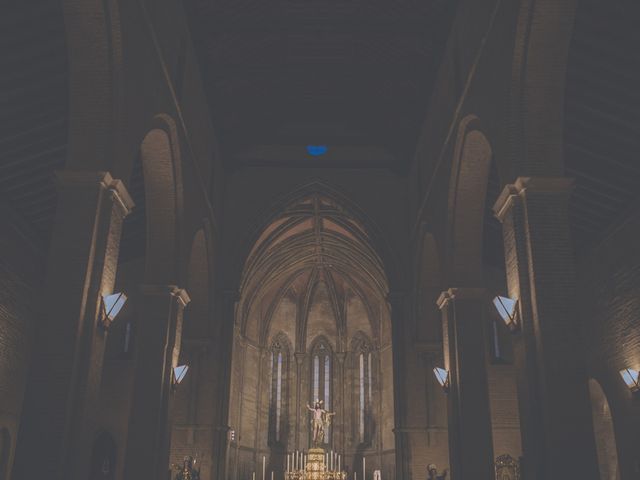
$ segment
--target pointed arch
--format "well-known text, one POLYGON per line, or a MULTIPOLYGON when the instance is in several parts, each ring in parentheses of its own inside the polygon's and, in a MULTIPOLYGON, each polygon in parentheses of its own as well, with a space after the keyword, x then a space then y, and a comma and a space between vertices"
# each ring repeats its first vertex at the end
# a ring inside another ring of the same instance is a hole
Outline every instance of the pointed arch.
POLYGON ((607 397, 600 383, 596 379, 591 378, 588 383, 591 400, 593 424, 596 444, 597 456, 601 480, 620 480, 620 471, 618 459, 617 446, 613 417, 607 397))
POLYGON ((478 284, 482 279, 483 243, 483 229, 484 225, 486 196, 492 158, 492 148, 486 136, 480 129, 480 122, 476 116, 470 114, 460 122, 453 158, 449 189, 447 231, 447 244, 449 248, 447 256, 447 272, 450 283, 462 286, 478 284))
POLYGON ((269 347, 270 375, 269 410, 269 424, 268 441, 270 445, 279 444, 287 445, 288 430, 289 396, 290 362, 292 350, 288 336, 283 332, 278 332, 273 338, 269 347))
POLYGON ((147 238, 145 272, 145 282, 157 284, 178 284, 180 249, 180 226, 182 221, 183 197, 180 148, 176 125, 169 115, 160 114, 153 119, 152 128, 145 136, 141 144, 140 151, 144 180, 147 229, 147 238))

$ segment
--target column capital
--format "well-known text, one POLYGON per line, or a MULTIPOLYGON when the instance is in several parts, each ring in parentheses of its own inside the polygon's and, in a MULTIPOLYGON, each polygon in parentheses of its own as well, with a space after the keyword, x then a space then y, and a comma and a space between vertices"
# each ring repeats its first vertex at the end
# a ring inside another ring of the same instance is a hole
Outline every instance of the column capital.
POLYGON ((452 300, 456 299, 477 299, 481 300, 487 298, 487 291, 485 288, 467 287, 454 287, 446 290, 441 293, 436 303, 441 310, 447 307, 452 300))
POLYGON ((120 208, 123 216, 127 215, 131 212, 135 205, 123 182, 118 179, 114 179, 109 172, 105 171, 63 170, 56 172, 56 182, 58 189, 65 188, 80 188, 96 186, 108 191, 114 201, 120 208))
POLYGON ((295 351, 294 356, 298 365, 301 365, 304 360, 305 359, 307 354, 304 352, 296 352, 295 351))
POLYGON ((335 355, 335 357, 338 361, 340 365, 343 365, 346 359, 347 353, 348 352, 336 352, 335 355))
POLYGON ((575 181, 571 178, 565 177, 518 177, 513 184, 506 184, 493 207, 494 215, 502 222, 513 205, 514 200, 518 197, 524 197, 526 192, 547 193, 552 193, 570 195, 573 190, 575 181))
POLYGON ((156 296, 160 296, 167 295, 173 297, 184 307, 189 303, 191 299, 185 289, 180 288, 174 285, 167 285, 144 284, 140 285, 140 291, 143 295, 156 296))

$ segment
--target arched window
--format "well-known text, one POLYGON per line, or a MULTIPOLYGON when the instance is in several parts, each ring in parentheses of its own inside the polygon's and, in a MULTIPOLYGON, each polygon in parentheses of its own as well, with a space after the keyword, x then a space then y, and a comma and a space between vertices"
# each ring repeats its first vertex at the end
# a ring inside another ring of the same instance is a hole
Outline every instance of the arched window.
MULTIPOLYGON (((311 361, 312 361, 311 370, 312 377, 311 386, 312 386, 310 404, 312 405, 317 400, 323 401, 323 408, 329 411, 331 410, 332 392, 331 393, 332 379, 332 374, 331 351, 327 342, 322 338, 315 343, 315 345, 312 350, 311 361)), ((330 443, 331 433, 331 427, 325 432, 324 443, 330 443)))
POLYGON ((354 359, 355 381, 357 402, 357 438, 360 443, 367 444, 371 442, 373 393, 373 358, 371 345, 367 338, 363 335, 358 335, 354 340, 352 344, 354 359))
POLYGON ((270 401, 270 416, 269 438, 271 443, 277 443, 282 441, 287 419, 285 414, 288 382, 289 351, 288 347, 288 343, 283 335, 279 335, 273 342, 270 349, 270 370, 271 378, 270 401))

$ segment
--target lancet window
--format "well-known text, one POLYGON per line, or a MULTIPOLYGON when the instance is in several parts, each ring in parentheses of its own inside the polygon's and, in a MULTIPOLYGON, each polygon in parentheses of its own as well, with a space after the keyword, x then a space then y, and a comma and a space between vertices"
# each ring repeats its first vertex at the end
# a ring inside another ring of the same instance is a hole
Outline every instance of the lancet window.
POLYGON ((371 426, 373 398, 373 387, 374 373, 372 348, 370 343, 363 335, 355 339, 353 343, 354 373, 355 378, 357 414, 356 416, 357 432, 357 438, 360 443, 369 444, 371 441, 371 426))
POLYGON ((271 442, 281 442, 287 419, 285 414, 286 408, 287 388, 289 357, 289 351, 286 340, 281 337, 277 337, 273 342, 270 349, 270 370, 271 374, 270 405, 269 420, 270 418, 269 438, 271 442))
MULTIPOLYGON (((320 339, 315 345, 312 351, 311 360, 312 361, 311 368, 311 405, 317 400, 321 400, 323 408, 327 410, 331 410, 332 392, 332 364, 331 351, 324 339, 320 339)), ((329 443, 331 429, 329 428, 325 433, 324 439, 325 443, 329 443)))

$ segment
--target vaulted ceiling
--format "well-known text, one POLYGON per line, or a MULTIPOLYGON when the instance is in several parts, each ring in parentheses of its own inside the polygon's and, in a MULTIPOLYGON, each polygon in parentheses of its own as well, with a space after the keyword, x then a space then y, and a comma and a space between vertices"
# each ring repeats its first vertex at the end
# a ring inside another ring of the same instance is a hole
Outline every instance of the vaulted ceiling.
MULTIPOLYGON (((242 326, 256 305, 268 305, 266 316, 271 314, 285 294, 291 294, 309 303, 314 292, 320 283, 326 285, 336 305, 347 296, 348 291, 360 297, 364 304, 368 305, 372 299, 385 299, 388 288, 381 261, 371 245, 365 228, 331 199, 318 195, 313 195, 287 207, 260 235, 248 256, 243 275, 239 313, 242 326)), ((335 311, 336 318, 340 317, 340 311, 335 311)))
MULTIPOLYGON (((414 149, 416 128, 427 107, 426 100, 455 2, 430 0, 422 2, 334 2, 315 0, 303 4, 285 0, 279 3, 227 0, 186 0, 192 16, 192 28, 202 60, 211 109, 232 161, 281 162, 283 149, 268 149, 265 145, 291 145, 284 156, 287 166, 306 160, 303 146, 310 143, 324 143, 346 149, 347 166, 402 165, 403 154, 414 149)), ((585 251, 631 209, 639 208, 637 187, 640 183, 640 67, 640 32, 635 23, 639 7, 635 0, 580 0, 567 72, 565 142, 566 173, 578 182, 571 206, 572 229, 578 250, 585 251)), ((60 2, 35 0, 3 6, 1 53, 4 73, 0 79, 0 201, 10 209, 31 238, 46 250, 55 213, 56 199, 54 171, 65 166, 68 138, 68 74, 63 13, 60 2)), ((133 174, 130 187, 139 209, 126 223, 123 260, 144 253, 144 193, 140 168, 133 174)), ((487 247, 502 265, 500 226, 488 214, 487 247)), ((495 175, 489 184, 489 205, 501 188, 495 175)))
POLYGON ((301 2, 292 0, 189 0, 187 4, 213 117, 217 126, 229 167, 245 164, 284 164, 290 166, 303 166, 314 162, 304 149, 306 145, 327 145, 329 149, 321 164, 336 166, 369 166, 405 169, 415 148, 419 128, 424 118, 428 100, 457 4, 455 0, 314 0, 301 2))

